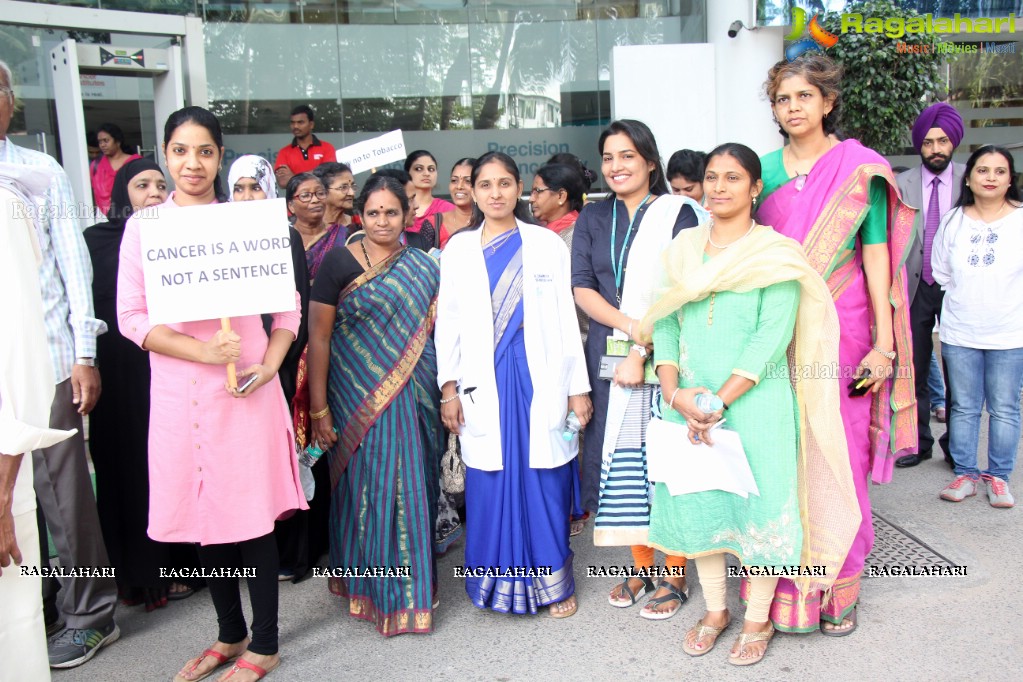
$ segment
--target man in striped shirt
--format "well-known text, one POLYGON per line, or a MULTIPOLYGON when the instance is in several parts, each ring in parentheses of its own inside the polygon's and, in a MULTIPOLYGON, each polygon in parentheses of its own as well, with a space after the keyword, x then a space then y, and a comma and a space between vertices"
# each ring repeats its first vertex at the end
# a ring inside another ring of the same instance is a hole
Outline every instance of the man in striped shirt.
MULTIPOLYGON (((39 271, 49 355, 56 381, 49 426, 63 430, 79 429, 77 435, 57 445, 33 452, 35 492, 63 567, 108 567, 110 563, 103 541, 86 457, 82 418, 93 409, 100 394, 100 375, 95 365, 96 337, 106 331, 106 324, 94 317, 91 287, 92 268, 80 227, 81 207, 76 204, 67 174, 51 156, 16 146, 6 137, 15 107, 12 74, 7 64, 0 62, 0 162, 47 168, 54 174, 43 200, 30 207, 43 259, 39 271)), ((120 633, 113 619, 118 592, 113 577, 73 578, 64 581, 63 623, 55 605, 60 585, 55 578, 44 578, 43 595, 51 667, 74 667, 90 659, 104 645, 116 640, 120 633)), ((43 566, 49 564, 45 530, 39 529, 43 566)))

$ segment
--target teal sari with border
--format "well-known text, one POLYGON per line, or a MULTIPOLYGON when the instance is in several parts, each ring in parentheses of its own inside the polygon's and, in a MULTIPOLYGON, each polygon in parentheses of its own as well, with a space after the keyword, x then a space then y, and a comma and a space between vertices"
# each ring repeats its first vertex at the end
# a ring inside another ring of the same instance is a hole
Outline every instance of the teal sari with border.
POLYGON ((432 336, 439 279, 439 263, 419 250, 406 248, 363 273, 340 293, 332 338, 327 400, 339 432, 338 444, 328 453, 331 480, 330 555, 332 570, 340 573, 340 593, 350 598, 349 615, 373 622, 382 635, 432 632, 432 605, 437 576, 432 546, 439 485, 439 461, 445 442, 440 419, 436 356, 432 336))

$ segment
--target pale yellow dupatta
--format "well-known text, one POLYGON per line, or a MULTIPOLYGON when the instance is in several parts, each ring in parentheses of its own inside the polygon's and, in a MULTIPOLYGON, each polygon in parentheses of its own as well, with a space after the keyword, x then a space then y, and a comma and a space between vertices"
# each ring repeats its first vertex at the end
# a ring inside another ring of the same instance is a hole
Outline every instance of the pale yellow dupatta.
POLYGON ((804 536, 801 565, 825 567, 825 576, 807 576, 794 579, 800 592, 829 589, 838 575, 861 521, 839 406, 841 383, 838 368, 839 323, 832 296, 824 280, 809 264, 801 245, 765 226, 756 226, 749 236, 705 262, 703 258, 710 227, 703 225, 679 233, 663 256, 666 287, 643 319, 643 329, 649 331, 657 319, 680 312, 683 304, 704 299, 715 291, 746 292, 786 281, 799 281, 801 292, 793 340, 788 350, 789 372, 798 403, 799 431, 798 491, 804 536))

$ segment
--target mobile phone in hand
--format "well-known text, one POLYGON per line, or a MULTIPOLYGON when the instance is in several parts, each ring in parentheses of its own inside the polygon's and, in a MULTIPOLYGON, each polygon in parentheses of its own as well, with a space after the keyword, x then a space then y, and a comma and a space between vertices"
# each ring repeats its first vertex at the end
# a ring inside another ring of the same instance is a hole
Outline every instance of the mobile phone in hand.
POLYGON ((243 392, 253 385, 258 379, 258 374, 253 373, 237 388, 238 392, 241 393, 243 392))
POLYGON ((852 380, 847 386, 849 393, 847 394, 851 397, 859 397, 864 395, 870 390, 870 386, 868 384, 871 378, 871 374, 869 370, 865 370, 863 375, 852 380))

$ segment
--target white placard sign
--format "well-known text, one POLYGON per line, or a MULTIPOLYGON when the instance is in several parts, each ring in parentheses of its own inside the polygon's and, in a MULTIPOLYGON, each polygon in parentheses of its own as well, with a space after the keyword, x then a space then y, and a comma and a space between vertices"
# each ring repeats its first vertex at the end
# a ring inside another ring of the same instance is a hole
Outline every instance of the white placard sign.
POLYGON ((285 199, 277 199, 176 208, 150 209, 140 216, 141 253, 149 319, 154 324, 214 319, 293 310, 295 306, 295 281, 285 199))
POLYGON ((350 166, 354 174, 406 158, 406 153, 402 130, 396 130, 386 134, 345 147, 337 151, 336 157, 338 162, 344 163, 350 166))

